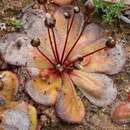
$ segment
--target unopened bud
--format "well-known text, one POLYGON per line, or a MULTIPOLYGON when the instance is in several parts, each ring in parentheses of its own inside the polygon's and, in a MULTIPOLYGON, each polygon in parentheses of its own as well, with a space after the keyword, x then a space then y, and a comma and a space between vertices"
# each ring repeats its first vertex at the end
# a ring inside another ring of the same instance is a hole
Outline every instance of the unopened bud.
POLYGON ((71 18, 71 14, 68 12, 64 12, 64 15, 66 19, 67 19, 71 18))
POLYGON ((56 21, 55 19, 51 14, 47 13, 46 15, 45 22, 45 26, 49 28, 51 28, 55 27, 56 21))
POLYGON ((111 48, 115 47, 116 43, 116 41, 111 37, 110 36, 106 42, 106 46, 109 48, 111 48))
POLYGON ((80 8, 77 6, 75 6, 74 9, 74 13, 79 13, 80 12, 80 8))
POLYGON ((39 38, 34 38, 31 40, 31 44, 33 47, 37 47, 41 45, 39 44, 41 43, 39 38))

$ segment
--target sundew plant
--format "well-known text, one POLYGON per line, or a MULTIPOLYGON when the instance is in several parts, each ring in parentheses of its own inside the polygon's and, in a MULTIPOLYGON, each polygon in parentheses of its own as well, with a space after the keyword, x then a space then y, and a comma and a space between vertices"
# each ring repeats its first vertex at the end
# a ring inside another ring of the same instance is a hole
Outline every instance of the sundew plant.
MULTIPOLYGON (((117 95, 117 91, 116 86, 108 75, 112 75, 120 72, 125 62, 125 53, 121 44, 119 43, 107 33, 99 26, 90 22, 95 9, 93 4, 90 0, 85 6, 87 16, 83 14, 77 1, 69 0, 55 0, 48 5, 47 0, 37 0, 38 8, 27 8, 19 20, 23 23, 22 29, 18 32, 7 34, 0 42, 0 51, 5 62, 20 68, 24 68, 28 73, 29 78, 23 83, 25 92, 31 97, 31 99, 42 106, 54 106, 57 116, 62 120, 69 123, 81 123, 85 116, 85 111, 87 107, 85 109, 83 102, 77 94, 75 88, 79 89, 88 101, 98 107, 104 107, 111 104, 115 99, 117 95), (49 5, 54 6, 54 9, 49 9, 49 5)), ((2 107, 1 114, 3 115, 1 128, 5 130, 10 130, 11 127, 21 130, 35 130, 37 123, 36 108, 25 102, 21 103, 15 102, 12 106, 12 96, 17 90, 20 84, 17 73, 12 75, 12 72, 7 72, 11 75, 8 76, 8 83, 5 79, 6 75, 1 77, 2 83, 9 88, 9 84, 13 84, 14 88, 10 88, 12 92, 10 98, 6 98, 5 90, 2 89, 3 98, 2 99, 9 102, 2 107)))

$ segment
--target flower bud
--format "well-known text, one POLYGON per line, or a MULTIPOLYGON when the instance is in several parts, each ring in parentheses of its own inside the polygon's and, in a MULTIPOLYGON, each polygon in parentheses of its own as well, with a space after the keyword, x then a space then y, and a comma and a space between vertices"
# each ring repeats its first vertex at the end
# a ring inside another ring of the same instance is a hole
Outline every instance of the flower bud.
POLYGON ((116 43, 116 41, 111 37, 110 36, 106 42, 106 46, 109 48, 111 48, 115 47, 116 43))
POLYGON ((80 8, 77 6, 75 6, 74 9, 74 13, 79 13, 80 12, 80 8))
POLYGON ((64 12, 64 17, 67 19, 71 18, 71 14, 68 12, 64 12))
POLYGON ((41 45, 39 44, 41 43, 39 38, 34 38, 31 40, 31 44, 33 47, 37 47, 41 45))
POLYGON ((45 22, 45 26, 49 28, 51 28, 55 27, 56 21, 55 19, 51 14, 47 13, 46 15, 45 22))

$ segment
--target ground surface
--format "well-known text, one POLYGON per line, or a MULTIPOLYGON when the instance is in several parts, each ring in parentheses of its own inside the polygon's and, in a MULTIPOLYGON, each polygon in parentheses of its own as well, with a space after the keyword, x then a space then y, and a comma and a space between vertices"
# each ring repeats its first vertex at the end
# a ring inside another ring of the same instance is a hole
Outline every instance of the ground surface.
MULTIPOLYGON (((42 106, 40 106, 35 103, 25 94, 24 95, 24 91, 21 86, 15 100, 23 99, 31 103, 37 107, 38 111, 38 115, 39 121, 44 128, 44 130, 130 130, 130 125, 125 125, 121 126, 116 124, 111 121, 110 116, 111 107, 118 101, 121 100, 126 100, 127 98, 127 94, 130 90, 130 24, 129 26, 124 24, 119 23, 111 25, 112 26, 102 23, 96 19, 95 21, 101 25, 101 26, 110 31, 112 30, 116 32, 116 35, 117 39, 121 38, 125 48, 127 52, 127 61, 125 66, 123 70, 118 74, 112 77, 117 86, 118 92, 118 96, 115 102, 111 105, 105 108, 98 108, 89 103, 85 98, 81 95, 83 102, 86 107, 86 116, 82 124, 80 125, 72 125, 62 122, 56 117, 55 112, 53 108, 46 108, 42 106)), ((0 21, 8 21, 8 19, 13 17, 17 15, 23 7, 28 4, 31 0, 0 0, 0 21)), ((18 69, 9 65, 5 65, 8 69, 12 69, 15 71, 19 71, 18 73, 22 74, 22 76, 26 77, 26 73, 24 73, 24 70, 16 70, 18 69)), ((8 32, 0 31, 0 36, 2 36, 6 34, 8 32)), ((4 68, 0 68, 1 69, 5 68, 3 67, 4 68)))

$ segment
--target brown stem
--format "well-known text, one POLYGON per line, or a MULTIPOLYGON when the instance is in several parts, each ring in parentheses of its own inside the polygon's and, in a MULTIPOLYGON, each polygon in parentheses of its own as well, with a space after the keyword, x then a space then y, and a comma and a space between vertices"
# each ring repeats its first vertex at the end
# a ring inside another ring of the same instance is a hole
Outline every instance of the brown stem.
MULTIPOLYGON (((58 62, 58 60, 56 56, 55 51, 53 46, 53 42, 52 41, 50 31, 48 27, 48 34, 50 42, 51 48, 53 53, 54 59, 55 57, 56 62, 58 62)), ((46 5, 44 3, 43 7, 44 6, 46 13, 48 12, 46 5)))
POLYGON ((70 26, 69 25, 69 21, 68 19, 67 28, 67 33, 65 41, 64 48, 62 53, 61 62, 62 63, 64 56, 65 51, 66 49, 69 36, 69 34, 70 32, 74 21, 75 13, 74 14, 71 21, 70 26), (69 27, 69 28, 68 29, 68 27, 69 27))
POLYGON ((54 57, 56 61, 57 63, 58 61, 58 60, 56 56, 55 52, 52 41, 50 31, 48 27, 48 34, 50 42, 51 47, 54 57))
MULTIPOLYGON (((84 58, 93 54, 102 50, 106 49, 108 47, 105 46, 103 47, 98 49, 90 53, 86 54, 79 58, 85 59, 84 58)), ((76 59, 68 63, 67 66, 68 66, 76 62, 78 59, 76 57, 76 59)))
POLYGON ((54 42, 55 50, 58 62, 60 62, 59 55, 57 47, 56 39, 55 34, 53 28, 51 29, 52 33, 54 42))
POLYGON ((78 37, 76 41, 73 45, 71 49, 69 51, 63 62, 63 65, 67 59, 72 51, 75 47, 81 36, 84 30, 84 28, 83 28, 78 37))
POLYGON ((40 53, 42 55, 53 65, 55 64, 42 52, 38 46, 37 49, 40 53))
POLYGON ((83 56, 81 57, 84 58, 97 52, 103 50, 107 48, 106 46, 104 47, 103 47, 99 49, 98 49, 95 51, 90 53, 83 56))
POLYGON ((63 62, 64 65, 65 62, 68 58, 71 53, 77 44, 82 35, 87 24, 89 23, 91 16, 87 18, 83 24, 83 27, 77 39, 70 50, 69 51, 63 62))

